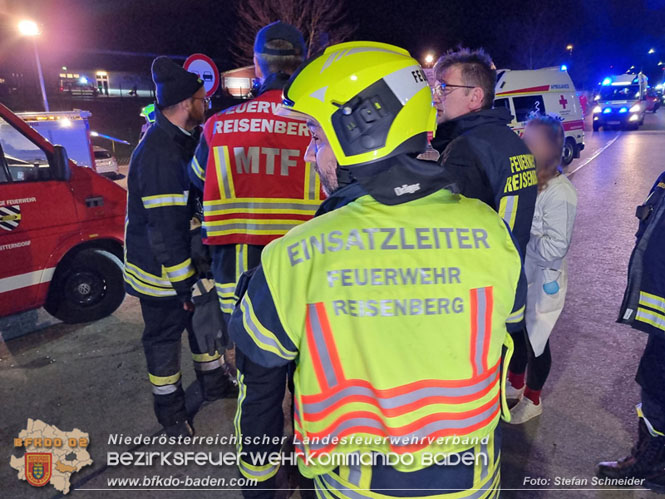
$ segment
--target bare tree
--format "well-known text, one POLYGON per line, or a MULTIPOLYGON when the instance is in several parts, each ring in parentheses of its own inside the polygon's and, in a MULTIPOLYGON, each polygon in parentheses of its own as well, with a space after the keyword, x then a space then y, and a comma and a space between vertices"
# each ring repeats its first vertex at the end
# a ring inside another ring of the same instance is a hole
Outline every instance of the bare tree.
POLYGON ((565 48, 567 41, 564 33, 559 30, 555 21, 555 14, 543 9, 535 11, 525 11, 517 18, 508 23, 507 33, 513 33, 511 48, 513 69, 533 69, 560 64, 565 56, 565 48))
POLYGON ((344 0, 237 0, 237 6, 238 24, 233 35, 231 52, 238 63, 243 64, 250 64, 253 56, 253 45, 256 34, 263 26, 278 20, 294 25, 302 31, 308 48, 308 55, 315 53, 326 46, 346 40, 352 35, 356 28, 345 19, 346 11, 344 0))

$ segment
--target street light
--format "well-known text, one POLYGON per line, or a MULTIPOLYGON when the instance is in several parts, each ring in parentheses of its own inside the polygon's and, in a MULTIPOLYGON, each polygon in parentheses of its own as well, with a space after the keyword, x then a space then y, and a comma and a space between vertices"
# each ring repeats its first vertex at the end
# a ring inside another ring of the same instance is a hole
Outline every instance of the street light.
POLYGON ((18 30, 21 35, 32 38, 35 58, 44 106, 45 111, 49 113, 49 109, 42 70, 37 47, 36 37, 41 33, 38 25, 34 21, 28 20, 23 20, 18 23, 18 30))
POLYGON ((432 53, 428 53, 427 55, 426 53, 425 59, 424 59, 427 66, 430 66, 434 61, 434 56, 432 53))

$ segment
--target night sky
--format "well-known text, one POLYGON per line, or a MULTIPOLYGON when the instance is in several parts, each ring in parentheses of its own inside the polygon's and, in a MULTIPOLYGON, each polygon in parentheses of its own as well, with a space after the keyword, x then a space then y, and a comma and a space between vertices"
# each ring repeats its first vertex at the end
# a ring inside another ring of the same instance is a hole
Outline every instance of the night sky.
MULTIPOLYGON (((567 63, 574 78, 588 83, 610 72, 621 73, 633 65, 644 68, 651 76, 660 79, 662 73, 657 66, 659 59, 665 61, 665 0, 635 0, 535 1, 513 0, 491 1, 469 0, 347 0, 348 20, 357 26, 355 39, 371 39, 402 45, 420 60, 428 50, 438 54, 459 44, 486 48, 495 60, 497 67, 525 68, 529 63, 539 66, 567 63), (572 57, 564 50, 568 43, 575 44, 572 57), (649 48, 655 48, 656 54, 647 55, 649 48)), ((16 18, 28 15, 43 24, 44 40, 48 39, 44 58, 56 52, 84 50, 109 50, 187 55, 194 52, 202 52, 213 56, 224 70, 235 65, 228 51, 228 42, 233 36, 235 0, 0 0, 0 8, 6 13, 0 26, 3 43, 1 49, 7 50, 16 18)))

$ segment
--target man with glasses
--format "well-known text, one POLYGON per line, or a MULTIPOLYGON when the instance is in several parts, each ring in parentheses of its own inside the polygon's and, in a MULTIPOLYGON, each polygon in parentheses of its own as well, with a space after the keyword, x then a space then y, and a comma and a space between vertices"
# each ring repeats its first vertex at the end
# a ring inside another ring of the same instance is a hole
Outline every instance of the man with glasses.
POLYGON ((524 256, 529 237, 537 190, 537 180, 534 160, 525 144, 508 126, 511 120, 510 112, 504 108, 493 109, 496 69, 488 55, 482 50, 461 49, 443 55, 435 65, 436 84, 434 90, 434 99, 438 112, 438 126, 432 146, 441 153, 440 161, 457 184, 459 190, 465 196, 480 199, 495 209, 509 225, 515 236, 524 256))
POLYGON ((221 363, 212 361, 199 349, 190 326, 193 308, 191 287, 198 278, 190 254, 190 220, 194 212, 186 169, 197 145, 208 102, 202 80, 165 57, 158 57, 153 62, 152 73, 156 88, 155 120, 132 154, 128 178, 128 195, 125 240, 125 286, 129 294, 139 297, 145 326, 142 339, 154 400, 154 409, 158 420, 167 435, 192 435, 193 431, 185 406, 185 396, 181 383, 180 358, 182 332, 188 329, 194 364, 204 397, 208 400, 236 394, 235 387, 227 378, 221 363))
MULTIPOLYGON (((482 49, 473 51, 463 48, 445 54, 437 61, 434 70, 437 81, 434 88, 434 102, 436 106, 438 126, 432 146, 441 153, 440 161, 450 178, 455 182, 460 193, 467 197, 479 199, 496 210, 510 228, 524 257, 531 232, 531 226, 538 190, 535 161, 525 144, 508 126, 512 118, 507 108, 494 108, 494 86, 496 82, 496 69, 491 59, 482 49)), ((524 307, 511 316, 507 322, 508 330, 514 334, 524 334, 524 307)), ((523 273, 519 286, 526 286, 523 273)))

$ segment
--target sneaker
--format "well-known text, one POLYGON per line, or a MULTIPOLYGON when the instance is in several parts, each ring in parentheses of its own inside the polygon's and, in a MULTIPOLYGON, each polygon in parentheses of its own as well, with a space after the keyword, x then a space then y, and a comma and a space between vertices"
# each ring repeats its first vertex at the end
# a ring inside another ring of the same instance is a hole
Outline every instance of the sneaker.
POLYGON ((513 400, 517 399, 521 399, 525 390, 526 384, 523 385, 522 388, 518 389, 512 386, 509 379, 506 379, 506 399, 513 400))
POLYGON ((542 414, 543 410, 543 404, 541 399, 540 404, 536 405, 527 397, 522 397, 518 403, 510 410, 511 416, 510 424, 522 424, 542 414))

